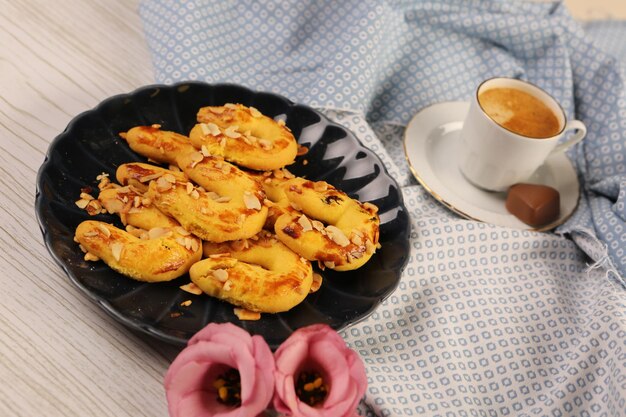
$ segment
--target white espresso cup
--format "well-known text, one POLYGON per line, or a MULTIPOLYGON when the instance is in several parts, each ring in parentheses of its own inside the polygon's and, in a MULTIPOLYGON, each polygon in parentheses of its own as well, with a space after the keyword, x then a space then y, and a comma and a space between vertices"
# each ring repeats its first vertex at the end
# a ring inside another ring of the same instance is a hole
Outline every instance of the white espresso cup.
POLYGON ((586 127, 580 120, 568 121, 562 108, 554 98, 539 87, 524 81, 508 78, 491 78, 480 84, 471 100, 470 107, 461 131, 461 143, 459 168, 465 177, 476 186, 491 191, 504 191, 512 185, 529 179, 550 155, 564 151, 582 140, 586 134, 586 127), (560 139, 570 130, 575 130, 571 137, 559 144, 560 139))

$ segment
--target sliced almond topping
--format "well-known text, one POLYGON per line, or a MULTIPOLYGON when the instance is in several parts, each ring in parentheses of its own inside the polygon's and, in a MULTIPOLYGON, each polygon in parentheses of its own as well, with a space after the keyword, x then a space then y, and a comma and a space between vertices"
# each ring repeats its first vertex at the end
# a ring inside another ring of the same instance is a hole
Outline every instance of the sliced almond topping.
POLYGON ((221 114, 224 112, 225 108, 223 107, 208 107, 209 111, 215 114, 221 114))
POLYGON ((325 261, 324 264, 324 266, 331 269, 335 267, 335 262, 329 261, 325 261))
POLYGON ((94 231, 91 231, 83 233, 83 237, 93 237, 98 235, 98 233, 94 231))
POLYGON ((262 117, 263 115, 259 110, 254 107, 250 106, 249 108, 250 112, 251 115, 256 118, 262 117))
POLYGON ((341 229, 340 229, 335 226, 330 225, 325 228, 330 239, 334 242, 343 247, 350 245, 350 241, 341 229))
POLYGON ((286 124, 285 120, 281 119, 279 119, 278 121, 277 119, 277 124, 280 126, 285 126, 286 124))
POLYGON ((190 194, 190 196, 194 199, 199 199, 200 195, 198 191, 199 190, 194 189, 190 194))
POLYGON ((298 220, 298 224, 302 227, 304 233, 308 231, 313 230, 312 224, 310 220, 303 214, 298 220))
POLYGON ((211 254, 207 257, 212 258, 217 258, 226 257, 230 257, 231 254, 228 252, 225 253, 211 254))
POLYGON ((238 319, 242 320, 251 321, 255 321, 260 319, 261 317, 261 313, 241 308, 235 307, 233 310, 238 319))
POLYGON ((192 294, 199 295, 203 293, 203 291, 194 283, 189 283, 178 287, 182 290, 192 294))
POLYGON ((100 259, 99 257, 89 252, 87 252, 84 256, 84 260, 87 261, 99 261, 100 259))
POLYGON ((189 196, 194 189, 194 187, 193 183, 189 182, 187 182, 186 185, 186 192, 189 196))
POLYGON ((217 125, 213 123, 209 122, 210 123, 205 123, 201 124, 202 131, 204 135, 218 136, 221 132, 221 131, 217 125))
POLYGON ((358 246, 362 245, 363 243, 362 237, 358 235, 353 231, 352 234, 351 239, 350 239, 352 243, 358 246))
POLYGON ((162 177, 164 180, 169 182, 173 184, 176 183, 176 178, 173 174, 167 173, 162 176, 162 177))
POLYGON ((89 214, 93 216, 101 213, 102 209, 102 207, 101 203, 97 200, 90 200, 85 209, 89 214))
POLYGON ((105 178, 108 178, 109 176, 109 174, 105 172, 102 172, 102 173, 97 176, 96 175, 96 180, 100 181, 101 180, 105 178))
POLYGON ((232 287, 233 284, 231 280, 227 280, 224 284, 222 289, 224 290, 222 291, 229 291, 233 288, 232 287))
POLYGON ((310 293, 314 293, 314 292, 318 291, 322 284, 323 280, 322 276, 321 275, 317 273, 313 273, 313 277, 311 286, 310 291, 310 293))
POLYGON ((159 192, 163 192, 172 189, 172 183, 166 180, 162 177, 161 177, 156 180, 156 187, 159 192))
POLYGON ((175 229, 177 233, 178 233, 183 236, 189 236, 191 233, 185 229, 185 228, 181 226, 177 226, 175 229))
POLYGON ((244 203, 247 209, 261 210, 262 205, 258 198, 255 195, 248 191, 245 191, 243 197, 244 203))
POLYGON ((216 198, 214 198, 215 201, 219 203, 226 203, 231 201, 232 199, 232 197, 228 196, 219 196, 216 198))
POLYGON ((195 152, 190 156, 191 162, 190 167, 193 168, 204 159, 204 155, 200 152, 195 152))
POLYGON ((150 239, 155 239, 163 237, 169 237, 170 234, 171 236, 171 231, 166 228, 160 227, 156 227, 149 230, 148 233, 150 239))
POLYGON ((231 170, 231 165, 227 164, 224 164, 221 168, 221 172, 226 175, 230 174, 231 170))
POLYGON ((313 228, 318 231, 320 231, 320 232, 324 230, 324 227, 323 223, 317 220, 313 220, 312 223, 313 228))
POLYGON ((236 125, 232 125, 225 129, 224 131, 224 135, 230 138, 237 139, 235 138, 240 138, 242 135, 238 131, 238 126, 236 125))
POLYGON ((376 245, 375 245, 368 239, 366 239, 365 242, 366 252, 369 253, 374 253, 376 249, 376 245))
POLYGON ((176 165, 174 165, 170 164, 169 166, 168 164, 168 170, 176 172, 181 172, 181 168, 176 165))
POLYGON ((76 206, 77 206, 81 209, 85 209, 85 208, 88 204, 90 200, 82 199, 80 199, 75 202, 76 206))
POLYGON ((84 253, 87 253, 88 252, 86 248, 81 244, 79 244, 79 246, 80 250, 84 253))
POLYGON ((227 281, 229 275, 227 270, 223 269, 216 269, 212 271, 212 276, 220 282, 224 282, 223 283, 227 281))
POLYGON ((151 174, 140 177, 139 180, 141 183, 145 183, 161 177, 164 174, 160 172, 152 174, 151 174))
POLYGON ((141 206, 141 197, 137 196, 134 196, 133 201, 133 207, 137 208, 141 206))
POLYGON ((199 239, 192 238, 188 238, 190 241, 190 248, 193 252, 197 252, 200 248, 200 244, 198 240, 199 239))
POLYGON ((110 245, 110 247, 112 254, 116 261, 120 261, 122 251, 124 246, 123 244, 118 242, 115 242, 110 245))
POLYGON ((286 169, 283 168, 282 170, 284 177, 288 179, 292 179, 295 178, 295 175, 291 173, 291 172, 286 169))
POLYGON ((105 236, 106 237, 110 237, 111 233, 109 229, 105 226, 102 224, 98 224, 98 227, 102 232, 105 236))
POLYGON ((186 300, 182 302, 181 301, 180 306, 185 307, 191 306, 192 302, 191 300, 186 300))
POLYGON ((177 243, 184 247, 186 247, 186 242, 185 238, 181 237, 179 237, 175 239, 177 243))
POLYGON ((220 141, 220 146, 221 148, 225 148, 226 144, 226 137, 223 137, 220 141))
POLYGON ((209 157, 210 155, 210 153, 206 145, 202 145, 201 148, 201 154, 205 157, 209 157))
POLYGON ((233 103, 227 103, 223 106, 226 108, 233 109, 237 109, 237 105, 233 103))
POLYGON ((291 202, 289 203, 291 207, 295 210, 300 211, 302 211, 302 207, 298 205, 298 204, 294 202, 291 202))
POLYGON ((83 192, 80 193, 80 198, 86 200, 90 201, 94 199, 94 197, 87 193, 83 192))

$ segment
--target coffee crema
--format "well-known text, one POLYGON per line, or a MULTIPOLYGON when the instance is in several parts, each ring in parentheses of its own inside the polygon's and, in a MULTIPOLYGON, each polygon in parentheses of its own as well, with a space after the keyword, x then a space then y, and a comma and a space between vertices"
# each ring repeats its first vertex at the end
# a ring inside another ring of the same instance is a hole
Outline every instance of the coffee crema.
POLYGON ((499 125, 515 133, 526 137, 540 139, 553 137, 560 132, 561 126, 557 117, 551 109, 542 101, 534 96, 519 89, 498 87, 486 90, 478 95, 478 101, 484 112, 499 125))

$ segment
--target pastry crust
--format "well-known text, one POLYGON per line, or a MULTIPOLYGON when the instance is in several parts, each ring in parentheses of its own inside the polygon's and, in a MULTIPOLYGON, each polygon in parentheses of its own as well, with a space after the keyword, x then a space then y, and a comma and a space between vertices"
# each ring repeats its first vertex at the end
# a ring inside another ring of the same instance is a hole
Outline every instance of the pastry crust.
POLYGON ((222 106, 210 106, 201 108, 197 115, 197 123, 188 134, 193 145, 199 150, 203 145, 210 154, 223 157, 227 160, 240 166, 256 170, 273 170, 294 163, 298 147, 296 139, 287 127, 260 113, 256 109, 239 104, 229 104, 222 106))
POLYGON ((219 244, 204 242, 204 254, 207 258, 193 265, 190 271, 191 280, 207 294, 252 311, 275 313, 289 310, 300 303, 309 293, 313 278, 312 265, 289 249, 268 232, 263 232, 253 239, 219 244))
POLYGON ((105 262, 109 267, 122 274, 139 281, 152 282, 169 281, 187 273, 192 265, 201 259, 202 253, 201 241, 194 236, 182 234, 177 228, 165 228, 158 231, 159 236, 151 239, 141 239, 110 224, 98 221, 88 220, 80 223, 75 232, 75 239, 85 251, 105 262))
POLYGON ((292 250, 308 260, 317 260, 328 268, 340 271, 354 270, 365 264, 371 257, 377 248, 379 236, 379 219, 376 206, 353 199, 326 182, 315 182, 297 177, 285 182, 282 186, 284 193, 291 204, 299 208, 303 214, 287 213, 280 216, 274 226, 277 237, 292 250))

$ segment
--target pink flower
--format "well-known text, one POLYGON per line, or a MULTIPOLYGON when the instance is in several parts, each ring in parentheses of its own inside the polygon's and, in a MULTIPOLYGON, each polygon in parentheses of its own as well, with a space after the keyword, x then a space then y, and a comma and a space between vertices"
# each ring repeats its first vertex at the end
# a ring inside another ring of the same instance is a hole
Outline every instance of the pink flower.
POLYGON ((266 409, 273 395, 274 387, 274 359, 270 349, 262 337, 249 335, 246 331, 230 323, 222 324, 211 323, 191 338, 186 348, 178 355, 169 368, 165 378, 165 386, 170 417, 249 417, 258 415, 266 409))
POLYGON ((309 417, 341 417, 356 416, 355 410, 367 387, 367 381, 365 368, 357 353, 349 349, 342 338, 327 325, 318 324, 302 328, 293 333, 275 352, 276 369, 275 376, 276 392, 274 398, 274 406, 276 410, 288 416, 309 417))

